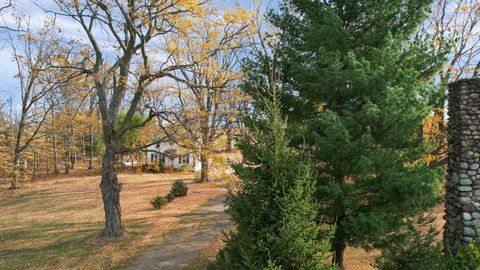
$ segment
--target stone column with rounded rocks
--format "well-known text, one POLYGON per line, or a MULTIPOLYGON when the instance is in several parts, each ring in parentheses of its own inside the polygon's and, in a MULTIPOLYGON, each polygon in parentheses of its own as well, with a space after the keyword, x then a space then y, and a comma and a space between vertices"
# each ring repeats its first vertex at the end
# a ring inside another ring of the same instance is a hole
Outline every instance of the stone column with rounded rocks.
POLYGON ((454 251, 461 245, 465 245, 471 242, 480 235, 480 113, 480 79, 462 79, 449 85, 448 110, 448 167, 446 181, 445 208, 444 243, 446 249, 454 251))

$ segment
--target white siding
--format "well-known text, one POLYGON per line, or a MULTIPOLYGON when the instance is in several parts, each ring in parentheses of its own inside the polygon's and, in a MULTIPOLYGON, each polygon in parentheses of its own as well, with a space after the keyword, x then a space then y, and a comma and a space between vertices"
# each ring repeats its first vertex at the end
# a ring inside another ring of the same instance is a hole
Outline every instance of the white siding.
POLYGON ((174 150, 178 153, 173 159, 173 164, 169 157, 165 156, 165 161, 164 166, 172 166, 177 169, 184 165, 188 165, 192 171, 196 171, 194 172, 200 171, 200 164, 199 160, 195 159, 194 155, 191 153, 187 154, 189 155, 188 159, 189 163, 187 164, 180 164, 179 159, 179 154, 184 154, 184 152, 186 156, 187 151, 174 143, 167 142, 163 142, 156 145, 149 146, 146 150, 147 160, 146 158, 148 164, 152 164, 152 153, 154 157, 158 157, 162 154, 169 151, 174 150))

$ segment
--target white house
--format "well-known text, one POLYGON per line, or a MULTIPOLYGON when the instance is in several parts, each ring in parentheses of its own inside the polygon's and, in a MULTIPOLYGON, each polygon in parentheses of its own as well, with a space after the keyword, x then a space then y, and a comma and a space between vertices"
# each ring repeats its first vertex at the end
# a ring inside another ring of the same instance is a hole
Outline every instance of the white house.
POLYGON ((189 151, 173 142, 162 142, 150 146, 145 150, 146 154, 146 158, 147 164, 151 164, 157 160, 159 161, 167 167, 171 166, 176 169, 179 169, 184 166, 187 166, 190 170, 195 172, 200 171, 201 167, 200 161, 189 151))

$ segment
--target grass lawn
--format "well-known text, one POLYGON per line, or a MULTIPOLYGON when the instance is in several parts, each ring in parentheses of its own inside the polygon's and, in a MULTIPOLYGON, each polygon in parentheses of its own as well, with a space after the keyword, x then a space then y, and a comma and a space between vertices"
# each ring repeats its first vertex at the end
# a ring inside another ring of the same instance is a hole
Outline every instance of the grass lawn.
POLYGON ((12 191, 5 190, 8 186, 0 186, 0 269, 123 269, 146 248, 156 243, 167 233, 175 228, 183 216, 206 202, 210 199, 226 191, 208 183, 200 184, 190 184, 188 196, 174 200, 161 210, 153 210, 149 202, 154 196, 167 194, 173 181, 180 179, 190 181, 195 177, 190 173, 164 174, 150 174, 140 175, 125 173, 119 175, 120 182, 124 183, 121 195, 122 217, 126 235, 122 239, 110 241, 100 241, 98 237, 103 227, 103 208, 99 186, 99 176, 62 176, 42 181, 37 181, 24 184, 20 190, 12 191))

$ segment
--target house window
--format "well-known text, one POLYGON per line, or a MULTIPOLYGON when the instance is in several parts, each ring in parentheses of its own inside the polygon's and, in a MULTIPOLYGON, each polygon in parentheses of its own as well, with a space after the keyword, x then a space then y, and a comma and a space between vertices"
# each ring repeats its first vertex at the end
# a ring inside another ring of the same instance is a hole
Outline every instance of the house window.
POLYGON ((179 164, 189 164, 189 156, 188 154, 186 155, 180 155, 179 158, 179 164))
POLYGON ((160 162, 164 164, 166 163, 165 156, 164 154, 160 154, 159 157, 160 162))
POLYGON ((155 160, 154 159, 154 154, 151 154, 151 161, 155 160))

